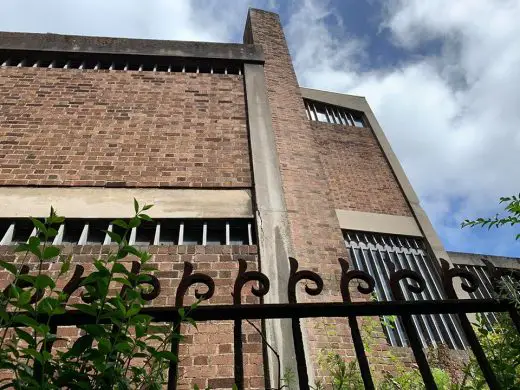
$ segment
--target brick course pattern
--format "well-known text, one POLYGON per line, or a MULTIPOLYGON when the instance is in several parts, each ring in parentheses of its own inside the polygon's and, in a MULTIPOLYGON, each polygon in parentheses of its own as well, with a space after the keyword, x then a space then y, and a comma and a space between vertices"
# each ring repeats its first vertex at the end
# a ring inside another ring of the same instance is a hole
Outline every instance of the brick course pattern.
POLYGON ((250 187, 251 179, 243 80, 243 76, 235 75, 95 70, 30 68, 8 68, 0 68, 0 185, 110 186, 123 187, 250 187))
MULTIPOLYGON (((232 304, 233 285, 238 271, 238 258, 248 261, 248 270, 257 270, 258 258, 256 246, 184 246, 149 246, 148 251, 153 255, 148 264, 157 270, 152 272, 161 282, 161 294, 149 304, 155 306, 173 306, 177 287, 183 272, 183 262, 188 261, 194 265, 194 272, 201 272, 213 277, 216 286, 213 298, 201 305, 232 304)), ((220 321, 218 322, 199 322, 197 330, 190 326, 182 326, 181 333, 186 336, 179 349, 179 390, 191 390, 196 383, 200 388, 229 389, 234 382, 234 368, 233 321, 220 321)), ((257 332, 245 321, 242 326, 243 334, 244 376, 246 389, 265 389, 264 383, 261 339, 257 332)), ((59 280, 57 287, 62 289, 72 275, 76 263, 85 267, 85 276, 94 270, 92 258, 99 258, 115 247, 96 245, 75 246, 67 245, 62 247, 62 258, 73 255, 71 270, 59 280)), ((24 260, 24 252, 14 253, 14 246, 0 246, 0 259, 17 264, 24 260)), ((56 347, 71 345, 81 333, 76 327, 64 327, 59 329, 58 335, 69 340, 59 342, 56 347)), ((52 277, 57 277, 62 263, 57 258, 44 264, 43 271, 52 277)), ((251 294, 249 283, 243 289, 242 303, 259 303, 259 299, 251 294)), ((5 270, 0 270, 0 292, 11 282, 12 278, 5 270)), ((194 292, 196 287, 191 287, 185 297, 185 305, 195 303, 194 292)), ((76 291, 70 299, 69 303, 79 303, 80 291, 76 291)), ((34 272, 37 268, 36 260, 30 258, 28 263, 34 272)), ((124 260, 130 269, 131 257, 124 260)), ((205 290, 205 286, 198 286, 201 291, 205 290)), ((259 328, 259 321, 252 321, 259 328)))
POLYGON ((320 151, 320 160, 327 177, 331 195, 335 208, 340 209, 403 216, 412 216, 409 206, 399 185, 381 149, 375 136, 370 128, 362 128, 316 122, 311 122, 316 144, 320 151))

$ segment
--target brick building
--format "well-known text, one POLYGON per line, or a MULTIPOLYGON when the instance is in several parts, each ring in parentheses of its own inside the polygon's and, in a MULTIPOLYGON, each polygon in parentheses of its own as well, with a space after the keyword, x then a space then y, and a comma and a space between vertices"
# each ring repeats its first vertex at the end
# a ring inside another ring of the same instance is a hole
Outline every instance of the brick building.
MULTIPOLYGON (((197 269, 217 279, 217 294, 208 304, 232 303, 231 293, 239 256, 271 278, 271 290, 264 300, 268 303, 287 302, 288 256, 297 257, 301 268, 319 271, 325 281, 325 291, 317 299, 340 300, 338 256, 349 259, 353 267, 369 271, 377 278, 376 299, 391 299, 385 281, 389 261, 398 267, 411 268, 425 275, 429 284, 425 299, 442 297, 435 278, 437 259, 442 258, 461 265, 481 267, 480 258, 445 251, 367 102, 361 97, 302 88, 298 83, 278 16, 261 10, 249 10, 243 44, 184 42, 17 33, 0 33, 0 233, 2 257, 16 261, 12 246, 27 239, 33 232, 23 216, 45 217, 51 204, 67 219, 54 241, 88 269, 90 259, 110 248, 110 238, 98 230, 111 228, 110 219, 131 217, 133 198, 156 205, 149 211, 154 222, 132 231, 131 242, 148 247, 163 287, 155 305, 172 305, 183 262, 192 261, 197 269)), ((187 330, 191 335, 181 349, 180 388, 189 388, 193 383, 214 388, 230 388, 233 382, 232 322, 202 323, 198 332, 187 330)), ((308 320, 301 322, 311 382, 319 374, 319 352, 331 347, 343 356, 354 356, 347 327, 340 319, 333 321, 308 320)), ((244 324, 246 388, 264 388, 278 378, 272 355, 264 349, 258 334, 244 324)), ((424 346, 444 344, 455 350, 465 347, 450 316, 416 318, 424 346)), ((282 358, 282 373, 295 368, 290 323, 273 319, 264 323, 267 338, 282 358)), ((409 352, 399 325, 393 330, 378 329, 373 340, 379 355, 372 360, 383 371, 391 362, 384 355, 392 349, 408 360, 409 352)), ((76 328, 62 330, 66 336, 77 336, 76 328)), ((507 266, 519 267, 513 258, 507 266)), ((49 273, 58 265, 49 264, 49 273)))

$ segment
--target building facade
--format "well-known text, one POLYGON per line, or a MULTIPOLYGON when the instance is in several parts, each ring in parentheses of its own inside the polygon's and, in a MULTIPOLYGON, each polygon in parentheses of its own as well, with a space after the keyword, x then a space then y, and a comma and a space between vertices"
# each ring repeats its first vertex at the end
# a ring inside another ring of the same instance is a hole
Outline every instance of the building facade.
MULTIPOLYGON (((54 242, 88 270, 93 256, 100 256, 110 248, 110 237, 99 230, 116 228, 109 221, 132 216, 132 199, 154 204, 149 214, 155 221, 132 230, 131 243, 149 248, 163 290, 154 305, 173 305, 175 292, 185 260, 217 280, 217 293, 208 304, 232 303, 231 293, 240 258, 246 259, 251 269, 259 269, 271 279, 271 290, 264 298, 265 303, 287 303, 288 257, 297 258, 301 268, 317 271, 324 277, 325 291, 318 299, 340 301, 338 257, 346 258, 354 268, 366 270, 376 277, 376 300, 391 300, 386 282, 390 266, 413 269, 426 276, 429 285, 423 299, 440 299, 443 293, 436 278, 439 258, 464 266, 481 267, 480 259, 445 251, 365 98, 309 89, 299 86, 278 15, 253 8, 248 14, 243 44, 184 42, 16 33, 0 33, 0 250, 4 258, 17 262, 13 247, 34 233, 24 216, 45 217, 51 204, 67 219, 54 242)), ((232 322, 202 323, 197 331, 186 329, 188 337, 181 348, 179 372, 180 388, 203 387, 230 388, 233 383, 233 347, 232 322)), ((244 353, 246 388, 264 389, 279 376, 296 369, 289 321, 272 319, 263 324, 268 342, 281 356, 281 374, 255 330, 244 325, 244 353)), ((319 355, 330 349, 347 358, 355 355, 345 320, 302 320, 302 329, 311 382, 320 376, 319 355)), ((415 319, 425 347, 444 344, 453 350, 464 350, 464 342, 450 316, 425 316, 415 319)), ((407 363, 412 358, 398 323, 391 331, 379 323, 374 332, 373 368, 391 369, 390 351, 407 363)), ((59 330, 71 340, 79 334, 76 328, 59 330)), ((48 272, 56 272, 60 265, 50 263, 48 272)), ((507 266, 519 268, 513 258, 507 266)), ((313 300, 302 293, 301 301, 313 300)), ((251 295, 246 302, 257 302, 251 295)))

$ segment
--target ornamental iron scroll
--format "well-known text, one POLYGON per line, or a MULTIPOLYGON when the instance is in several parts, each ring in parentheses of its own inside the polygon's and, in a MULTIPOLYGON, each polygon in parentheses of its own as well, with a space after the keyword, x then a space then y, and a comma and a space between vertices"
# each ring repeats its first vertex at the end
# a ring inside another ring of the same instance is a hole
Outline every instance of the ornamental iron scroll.
MULTIPOLYGON (((472 272, 458 268, 450 268, 450 264, 444 259, 440 258, 443 284, 449 299, 457 299, 457 295, 454 286, 454 278, 462 278, 461 289, 468 293, 473 293, 479 289, 480 283, 477 276, 472 272)), ((471 324, 465 313, 457 313, 462 328, 470 345, 472 351, 475 356, 485 378, 487 383, 491 389, 499 389, 500 385, 480 344, 471 324)))
MULTIPOLYGON (((363 294, 372 294, 375 287, 375 281, 373 277, 363 271, 357 270, 349 270, 349 264, 344 258, 339 258, 339 262, 342 270, 340 283, 340 287, 343 300, 346 303, 352 303, 350 293, 350 282, 353 280, 359 280, 357 287, 358 291, 363 294), (361 282, 365 283, 365 286, 361 284, 361 282)), ((362 378, 365 388, 371 390, 375 388, 371 374, 367 357, 356 316, 348 316, 348 320, 356 354, 362 378)))
MULTIPOLYGON (((509 313, 520 334, 520 322, 517 309, 506 299, 462 299, 457 297, 454 278, 462 279, 462 290, 471 293, 480 289, 479 279, 472 272, 457 268, 451 268, 448 262, 442 261, 439 286, 449 299, 411 300, 412 294, 421 294, 425 287, 425 280, 421 274, 413 270, 390 268, 389 283, 394 300, 352 302, 351 287, 356 288, 359 293, 367 295, 373 293, 379 275, 373 275, 361 270, 354 270, 346 259, 338 259, 342 277, 338 284, 344 302, 331 302, 321 298, 313 302, 297 302, 297 284, 301 281, 307 282, 304 289, 306 295, 315 296, 321 294, 325 284, 318 273, 308 270, 299 270, 297 259, 289 258, 290 273, 287 283, 288 303, 257 303, 243 304, 241 295, 246 283, 253 282, 251 293, 261 299, 269 293, 270 282, 267 276, 256 270, 247 270, 247 262, 242 259, 238 260, 238 272, 232 288, 233 305, 223 304, 200 305, 189 316, 196 321, 234 321, 234 343, 235 363, 234 380, 239 390, 244 388, 244 379, 242 349, 242 320, 291 319, 293 342, 298 372, 299 389, 309 390, 304 347, 300 318, 346 318, 350 327, 357 359, 366 389, 374 389, 357 319, 364 316, 381 317, 394 314, 400 317, 427 389, 436 389, 431 372, 422 350, 423 344, 419 338, 417 324, 413 322, 416 317, 431 314, 457 314, 458 320, 457 325, 467 345, 471 347, 491 390, 500 388, 471 326, 466 313, 501 312, 509 313)), ((183 273, 175 294, 175 305, 168 307, 148 305, 141 310, 143 314, 150 315, 154 322, 167 323, 174 327, 181 325, 180 309, 190 310, 190 306, 184 307, 184 301, 190 287, 195 287, 194 296, 199 302, 211 299, 215 293, 215 281, 207 274, 194 271, 194 265, 185 261, 183 273)), ((139 264, 132 264, 133 286, 123 287, 121 295, 129 288, 147 285, 151 286, 151 291, 141 291, 141 297, 148 302, 160 295, 161 283, 154 275, 141 274, 139 264)), ((94 285, 89 284, 88 276, 84 276, 84 267, 76 265, 72 276, 63 289, 67 299, 80 288, 85 288, 80 298, 85 301, 95 297, 94 285)), ((51 326, 54 330, 59 326, 76 326, 94 323, 94 319, 78 310, 67 310, 65 314, 53 316, 51 326)), ((496 286, 501 277, 516 277, 517 273, 498 269, 490 264, 486 264, 490 278, 496 286)), ((177 365, 172 362, 169 368, 168 389, 176 389, 177 365)), ((170 349, 178 356, 179 338, 173 338, 170 349)), ((29 273, 29 266, 23 265, 19 272, 24 275, 29 273)), ((31 298, 35 301, 41 299, 40 294, 37 290, 31 298)), ((15 282, 23 289, 24 281, 22 277, 15 282)), ((24 326, 16 322, 10 322, 12 327, 24 326)), ((110 324, 110 319, 102 319, 102 324, 110 324)), ((2 291, 9 295, 9 286, 2 291)), ((53 343, 49 343, 46 349, 51 350, 53 343)))
MULTIPOLYGON (((429 365, 425 354, 422 348, 419 336, 411 315, 407 314, 401 316, 405 331, 410 342, 412 350, 426 389, 433 390, 437 389, 431 369, 429 365)), ((404 294, 399 282, 403 281, 404 287, 409 291, 416 294, 420 294, 425 289, 426 284, 422 276, 417 272, 406 269, 391 272, 390 277, 390 287, 395 300, 405 302, 404 294), (414 281, 417 285, 413 285, 406 282, 406 278, 414 281)))
MULTIPOLYGON (((257 297, 262 297, 268 293, 270 286, 270 282, 266 275, 258 271, 247 271, 247 262, 243 259, 239 259, 239 268, 237 278, 236 276, 233 292, 233 301, 234 305, 240 305, 242 289, 247 282, 254 281, 258 282, 258 289, 254 284, 251 288, 251 293, 257 297)), ((242 320, 234 320, 234 368, 235 382, 238 388, 242 389, 244 385, 243 358, 242 327, 242 320)))
MULTIPOLYGON (((298 271, 298 263, 296 259, 292 257, 289 257, 290 269, 290 276, 288 282, 288 299, 290 304, 296 304, 297 300, 296 287, 299 281, 305 280, 309 280, 314 283, 314 287, 305 284, 305 290, 308 295, 315 296, 319 295, 322 291, 324 286, 323 279, 315 272, 308 270, 302 270, 298 271)), ((300 324, 300 318, 292 318, 291 323, 295 350, 299 384, 306 384, 309 382, 303 342, 303 337, 300 324)))

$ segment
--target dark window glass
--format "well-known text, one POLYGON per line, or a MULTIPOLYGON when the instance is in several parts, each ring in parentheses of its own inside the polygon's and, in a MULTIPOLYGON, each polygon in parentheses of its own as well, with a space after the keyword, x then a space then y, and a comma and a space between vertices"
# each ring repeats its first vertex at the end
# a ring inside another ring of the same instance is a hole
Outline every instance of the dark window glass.
POLYGON ((33 225, 31 221, 27 219, 28 220, 19 220, 15 222, 15 226, 13 236, 12 243, 17 244, 26 242, 29 238, 33 230, 33 225))
POLYGON ((135 245, 152 245, 154 242, 156 227, 156 222, 151 222, 143 221, 140 226, 136 228, 136 232, 135 245))
POLYGON ((65 223, 63 236, 62 241, 63 244, 76 244, 78 243, 85 225, 85 220, 66 220, 65 223))
POLYGON ((159 245, 177 245, 179 236, 179 222, 175 220, 162 220, 160 227, 160 236, 159 245))
POLYGON ((202 245, 202 241, 203 225, 201 221, 185 221, 184 226, 183 245, 202 245))
POLYGON ((223 221, 213 221, 207 222, 206 241, 206 245, 226 245, 226 223, 223 221))
POLYGON ((230 225, 230 245, 249 245, 248 222, 246 221, 231 221, 229 227, 230 225))
POLYGON ((89 222, 88 234, 87 239, 87 244, 103 244, 106 234, 101 230, 107 230, 109 225, 109 220, 95 220, 89 222))

